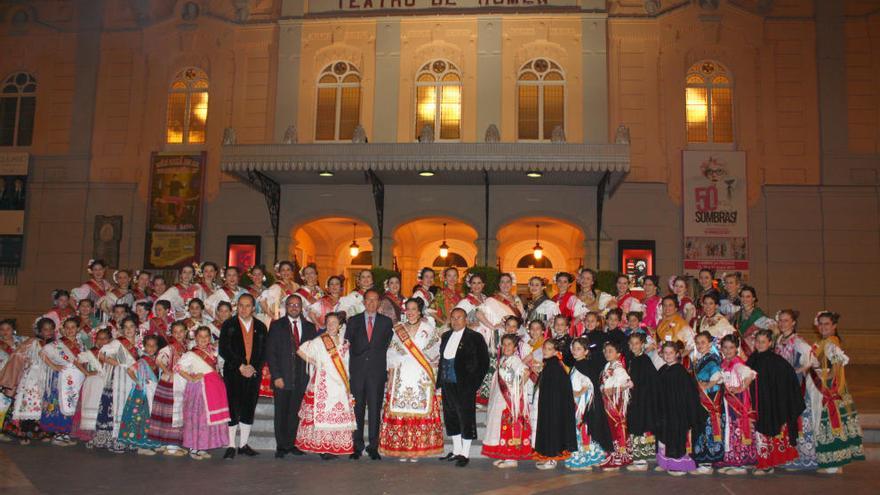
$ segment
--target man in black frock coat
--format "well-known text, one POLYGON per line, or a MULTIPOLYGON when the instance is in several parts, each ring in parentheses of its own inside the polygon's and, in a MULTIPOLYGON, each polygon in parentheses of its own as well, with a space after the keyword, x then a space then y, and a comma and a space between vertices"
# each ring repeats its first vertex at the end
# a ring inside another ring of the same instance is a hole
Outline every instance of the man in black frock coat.
POLYGON ((239 296, 236 315, 224 322, 220 331, 219 344, 219 355, 224 360, 223 369, 223 377, 226 387, 230 415, 229 428, 229 446, 224 455, 224 459, 233 459, 236 454, 235 434, 237 429, 242 433, 237 453, 253 457, 258 454, 247 444, 254 418, 261 380, 261 372, 265 358, 265 349, 267 337, 266 325, 254 317, 255 299, 252 295, 245 293, 239 296))
POLYGON ((269 328, 266 357, 272 379, 274 398, 274 428, 276 443, 275 458, 282 458, 288 453, 300 456, 304 453, 294 446, 299 424, 299 412, 309 379, 306 362, 296 354, 301 344, 316 337, 317 333, 314 324, 302 318, 303 300, 298 294, 288 296, 285 302, 286 315, 272 322, 269 328))
POLYGON ((488 370, 489 364, 488 348, 484 339, 478 332, 467 328, 466 312, 461 308, 452 309, 449 320, 452 330, 443 334, 441 340, 437 387, 442 389, 442 400, 444 421, 446 432, 453 440, 453 450, 440 460, 455 461, 458 468, 468 465, 471 440, 477 439, 476 412, 476 394, 488 370))
POLYGON ((369 410, 369 444, 365 450, 372 460, 382 459, 378 452, 380 427, 385 386, 387 378, 386 355, 393 336, 393 327, 391 319, 378 312, 380 295, 377 290, 370 288, 364 294, 364 312, 353 316, 346 321, 345 338, 350 344, 350 387, 355 400, 355 413, 357 428, 354 434, 354 453, 350 455, 350 459, 359 459, 364 448, 364 430, 365 410, 369 410))

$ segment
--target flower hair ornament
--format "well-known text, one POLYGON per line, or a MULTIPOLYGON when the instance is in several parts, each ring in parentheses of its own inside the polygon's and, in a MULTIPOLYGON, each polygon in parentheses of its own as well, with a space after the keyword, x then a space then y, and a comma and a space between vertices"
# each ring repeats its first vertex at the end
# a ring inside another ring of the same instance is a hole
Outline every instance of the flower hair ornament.
POLYGON ((469 287, 471 283, 471 281, 475 275, 479 275, 474 272, 470 272, 466 274, 464 282, 469 287))
POLYGON ((262 275, 260 281, 259 281, 261 284, 266 282, 267 279, 265 273, 264 269, 259 265, 253 265, 248 271, 248 275, 250 279, 254 282, 258 282, 253 278, 254 271, 258 269, 259 270, 261 271, 262 275))
POLYGON ((813 320, 814 326, 818 327, 819 323, 819 318, 824 316, 831 319, 832 323, 837 324, 840 317, 840 314, 827 310, 820 310, 816 315, 813 320))
POLYGON ((201 278, 202 276, 202 269, 200 264, 196 262, 193 262, 192 265, 194 272, 194 278, 201 278))
POLYGON ((92 274, 92 268, 96 261, 95 259, 89 259, 86 265, 87 271, 90 274, 92 274))
POLYGON ((123 270, 115 270, 112 275, 112 279, 114 283, 118 285, 118 274, 123 270))

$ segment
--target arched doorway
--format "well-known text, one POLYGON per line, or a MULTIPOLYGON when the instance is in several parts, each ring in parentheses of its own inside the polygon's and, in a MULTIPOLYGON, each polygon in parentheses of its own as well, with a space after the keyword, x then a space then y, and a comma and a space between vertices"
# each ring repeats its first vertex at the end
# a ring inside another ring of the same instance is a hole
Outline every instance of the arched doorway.
POLYGON ((548 217, 527 217, 508 223, 499 230, 497 236, 499 246, 497 252, 502 271, 511 272, 516 276, 519 293, 525 293, 528 279, 533 276, 540 276, 552 282, 553 275, 560 271, 575 272, 582 263, 585 253, 584 245, 585 237, 581 228, 564 220, 548 217), (535 243, 540 243, 543 255, 537 260, 534 255, 535 243))
POLYGON ((430 217, 410 221, 399 226, 393 233, 394 245, 393 252, 398 268, 401 272, 404 293, 408 295, 417 282, 417 272, 421 267, 431 266, 439 271, 448 266, 456 266, 462 271, 473 265, 477 255, 477 248, 475 242, 478 236, 476 229, 457 219, 446 217, 430 217), (444 240, 449 249, 445 258, 440 256, 440 247, 444 240))
POLYGON ((290 249, 301 267, 313 262, 317 267, 322 286, 330 275, 343 274, 346 278, 346 289, 351 290, 354 286, 357 271, 372 266, 372 229, 362 221, 347 217, 329 217, 309 222, 293 229, 290 249), (352 256, 351 246, 353 242, 357 244, 357 254, 352 256))

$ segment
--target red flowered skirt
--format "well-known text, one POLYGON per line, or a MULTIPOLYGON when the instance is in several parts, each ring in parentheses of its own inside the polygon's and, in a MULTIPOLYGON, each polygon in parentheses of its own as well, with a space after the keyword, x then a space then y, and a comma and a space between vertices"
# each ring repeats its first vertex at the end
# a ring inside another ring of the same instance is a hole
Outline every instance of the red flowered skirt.
POLYGON ((482 449, 482 454, 489 458, 508 460, 529 460, 533 458, 533 454, 531 442, 531 425, 527 418, 520 418, 515 421, 511 416, 509 409, 505 409, 502 414, 501 421, 501 425, 500 440, 498 445, 489 445, 483 444, 482 449))
POLYGON ((431 412, 426 416, 399 415, 390 412, 390 397, 386 394, 385 403, 380 431, 379 450, 381 454, 396 457, 412 458, 432 456, 442 453, 444 445, 443 427, 440 412, 440 400, 434 396, 431 412))
POLYGON ((797 449, 790 445, 787 425, 783 425, 781 433, 773 437, 768 437, 756 431, 755 436, 758 456, 757 469, 770 469, 776 466, 785 464, 798 458, 799 455, 797 449))
POLYGON ((325 430, 316 428, 312 419, 315 403, 315 395, 310 385, 304 397, 300 411, 300 422, 295 443, 296 447, 305 452, 341 455, 352 454, 354 451, 352 430, 325 430))

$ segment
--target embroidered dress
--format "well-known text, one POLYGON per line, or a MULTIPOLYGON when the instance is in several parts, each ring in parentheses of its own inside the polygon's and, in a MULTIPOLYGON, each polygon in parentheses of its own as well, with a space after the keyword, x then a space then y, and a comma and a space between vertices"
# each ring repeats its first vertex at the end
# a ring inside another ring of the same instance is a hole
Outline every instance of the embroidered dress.
POLYGON ((155 392, 158 380, 157 376, 158 368, 153 357, 144 356, 136 363, 136 381, 126 401, 122 416, 118 438, 120 442, 132 448, 152 449, 160 446, 160 443, 149 438, 149 422, 152 397, 155 392))
POLYGON ((584 333, 583 323, 583 319, 589 311, 588 306, 574 294, 570 292, 562 294, 557 294, 553 299, 556 303, 559 309, 559 314, 568 317, 571 321, 569 329, 569 335, 574 338, 579 336, 584 333))
POLYGON ((41 354, 53 364, 62 367, 61 372, 48 367, 48 378, 43 396, 42 411, 40 419, 40 429, 48 433, 69 434, 71 430, 73 416, 76 411, 81 386, 84 376, 74 364, 80 352, 77 342, 61 339, 49 343, 43 347, 41 354))
POLYGON ((736 333, 736 330, 723 315, 717 314, 710 316, 706 316, 704 315, 699 318, 695 332, 707 331, 711 334, 716 345, 725 335, 736 333))
POLYGON ((163 300, 168 301, 171 305, 171 315, 176 319, 181 319, 185 317, 187 313, 187 306, 192 299, 197 298, 205 302, 206 295, 200 285, 194 283, 187 286, 181 283, 177 283, 169 288, 166 292, 158 297, 157 302, 163 300))
MULTIPOLYGON (((316 298, 313 297, 313 292, 304 287, 299 287, 294 283, 285 284, 280 281, 275 283, 260 294, 258 301, 264 312, 272 321, 279 319, 286 315, 285 301, 290 295, 299 294, 303 297, 303 308, 315 302, 316 298)), ((310 316, 306 314, 303 316, 310 316)))
POLYGON ((339 455, 351 454, 354 450, 352 433, 356 428, 352 397, 349 388, 348 369, 349 351, 339 334, 335 339, 326 333, 319 337, 303 343, 299 349, 315 364, 310 366, 310 379, 299 415, 300 421, 296 441, 296 447, 306 452, 323 453, 339 455))
POLYGON ((317 328, 325 328, 325 319, 327 314, 331 312, 338 312, 341 308, 340 301, 329 294, 319 299, 313 304, 309 305, 305 313, 309 315, 309 320, 315 324, 317 328))
POLYGON ((817 460, 820 468, 830 468, 843 466, 853 461, 865 459, 862 443, 863 436, 856 409, 846 384, 844 368, 849 362, 848 356, 843 352, 839 338, 835 336, 819 340, 813 347, 815 357, 810 377, 822 396, 820 406, 815 409, 817 418, 814 418, 817 460))
POLYGON ((135 300, 134 294, 128 288, 115 287, 107 291, 103 296, 99 298, 95 307, 99 311, 106 315, 112 314, 113 308, 117 304, 129 306, 129 308, 133 307, 135 300))
POLYGON ((746 382, 755 379, 756 373, 748 367, 740 357, 736 356, 731 359, 724 359, 722 363, 722 377, 724 388, 724 453, 723 460, 717 465, 723 467, 737 467, 752 466, 757 463, 757 452, 755 442, 755 432, 754 419, 757 414, 753 411, 750 389, 746 388, 739 392, 732 392, 733 389, 741 389, 746 382))
MULTIPOLYGON (((505 319, 514 315, 520 315, 515 303, 511 303, 500 296, 493 296, 485 299, 477 308, 474 315, 478 312, 490 323, 491 327, 486 326, 481 320, 477 319, 481 333, 490 336, 487 342, 489 353, 489 367, 477 394, 479 403, 484 405, 488 403, 496 365, 498 360, 501 336, 503 331, 499 328, 505 319)), ((473 303, 473 299, 466 298, 459 304, 473 303)))
POLYGON ((540 297, 529 302, 526 308, 527 320, 529 322, 537 320, 544 323, 545 328, 550 328, 555 317, 559 312, 559 308, 557 304, 544 293, 540 297))
POLYGON ((411 337, 402 323, 394 327, 394 336, 387 352, 387 365, 389 373, 379 440, 379 452, 384 455, 408 458, 431 456, 442 452, 444 443, 440 402, 436 392, 435 378, 439 357, 440 333, 426 321, 415 323, 417 329, 411 337))
POLYGON ((442 287, 436 294, 432 303, 433 315, 437 326, 442 328, 446 326, 451 310, 455 308, 462 299, 460 291, 455 287, 442 287))
POLYGON ((525 460, 532 459, 531 428, 526 387, 523 384, 530 371, 517 355, 501 357, 494 375, 488 404, 486 426, 486 436, 482 443, 482 454, 490 458, 506 460, 525 460))
POLYGON ((364 302, 363 291, 359 290, 355 290, 344 296, 340 297, 339 302, 339 310, 345 313, 347 317, 350 317, 365 311, 364 302))
POLYGON ((628 438, 626 416, 632 384, 629 376, 620 360, 607 362, 602 373, 600 381, 601 391, 604 395, 604 405, 613 441, 613 447, 602 467, 621 467, 632 463, 632 454, 628 447, 628 438))
POLYGON ((591 290, 581 290, 577 296, 584 304, 589 312, 595 312, 603 315, 607 313, 607 312, 615 301, 615 297, 598 289, 591 290))
MULTIPOLYGON (((22 338, 18 336, 13 336, 12 346, 0 340, 0 372, 3 372, 6 364, 14 352, 16 347, 20 345, 22 338)), ((1 393, 0 394, 0 428, 2 428, 6 416, 12 403, 13 398, 1 393)), ((12 373, 12 369, 8 372, 12 373)))
POLYGON ((186 351, 183 345, 172 338, 168 345, 159 351, 157 359, 170 373, 161 373, 152 402, 150 413, 148 435, 149 439, 162 444, 181 445, 183 430, 183 409, 184 395, 188 381, 177 373, 179 360, 186 351))
MULTIPOLYGON (((399 294, 395 294, 387 290, 380 300, 379 308, 377 312, 391 319, 392 323, 395 324, 406 318, 402 316, 404 309, 403 299, 399 294)), ((429 316, 425 318, 430 322, 433 327, 434 320, 429 316)), ((427 303, 423 307, 428 308, 427 303)))
POLYGON ((78 362, 88 371, 96 373, 85 377, 82 386, 76 415, 74 415, 71 431, 71 436, 85 442, 90 441, 94 437, 99 406, 105 379, 103 365, 98 361, 99 348, 94 348, 81 352, 77 358, 78 362))
MULTIPOLYGON (((798 372, 798 379, 804 392, 805 408, 800 420, 801 430, 797 440, 798 458, 782 466, 789 470, 815 470, 818 466, 814 429, 815 431, 814 420, 815 416, 814 412, 821 409, 822 396, 808 374, 798 372)), ((774 348, 775 352, 787 360, 796 371, 811 364, 813 357, 811 346, 801 337, 793 331, 789 336, 780 335, 774 348)))
POLYGON ((105 382, 100 401, 96 424, 96 433, 89 445, 98 448, 104 448, 117 452, 126 450, 126 445, 118 441, 119 430, 126 400, 135 383, 125 371, 136 362, 137 354, 133 344, 124 337, 120 337, 103 346, 100 352, 105 358, 112 358, 119 362, 118 366, 105 362, 104 369, 105 382))
POLYGON ((662 312, 661 307, 662 298, 658 294, 645 299, 643 303, 644 307, 644 312, 642 320, 643 324, 648 328, 652 330, 656 330, 658 324, 661 319, 662 312))
POLYGON ((212 346, 205 350, 197 348, 182 355, 178 363, 177 369, 191 375, 202 375, 201 379, 194 382, 187 381, 184 393, 182 443, 184 447, 193 450, 210 450, 228 445, 228 430, 227 423, 229 416, 226 392, 222 379, 217 371, 218 367, 217 352, 212 346))
POLYGON ((36 339, 31 339, 18 347, 8 363, 7 367, 17 360, 23 370, 17 386, 14 400, 7 412, 8 417, 4 422, 4 432, 10 435, 25 439, 40 439, 46 434, 39 429, 39 421, 42 411, 42 400, 48 378, 49 368, 40 357, 40 353, 44 345, 43 341, 36 339))
POLYGON ((695 334, 693 330, 684 319, 676 313, 671 316, 664 317, 658 324, 656 331, 657 337, 657 345, 661 346, 663 342, 671 342, 678 341, 684 345, 684 349, 681 356, 690 356, 693 352, 695 348, 694 338, 695 334))
POLYGON ((98 280, 93 278, 78 287, 71 290, 70 294, 73 301, 72 306, 77 306, 79 302, 84 299, 88 299, 92 301, 94 307, 97 315, 102 321, 106 322, 108 315, 100 310, 98 304, 99 300, 105 296, 112 288, 112 284, 104 279, 98 280))
POLYGON ((723 429, 724 417, 723 395, 718 384, 723 381, 720 356, 713 351, 696 359, 694 366, 694 373, 697 381, 713 384, 706 389, 700 388, 700 401, 708 416, 703 429, 693 443, 692 459, 698 464, 707 465, 722 461, 724 457, 723 429))
POLYGON ((573 367, 569 375, 575 399, 575 412, 577 443, 577 450, 573 452, 569 458, 564 461, 565 468, 576 470, 585 469, 591 466, 602 464, 606 459, 607 455, 598 443, 592 440, 585 416, 588 410, 594 406, 595 393, 592 382, 588 377, 580 372, 577 368, 573 367), (583 390, 582 395, 576 395, 583 390))
MULTIPOLYGON (((209 295, 205 301, 205 310, 210 316, 214 317, 217 306, 221 302, 229 302, 235 309, 239 297, 247 292, 244 288, 240 287, 230 288, 224 285, 209 295)), ((256 312, 260 313, 259 304, 256 309, 256 312)))
POLYGON ((741 337, 741 348, 746 356, 750 356, 755 347, 755 338, 759 329, 769 329, 772 322, 770 318, 766 317, 761 308, 755 307, 750 311, 746 310, 743 306, 735 313, 732 324, 739 333, 741 337))

